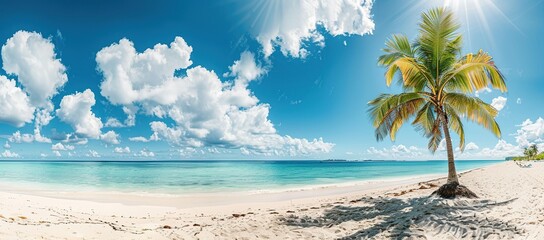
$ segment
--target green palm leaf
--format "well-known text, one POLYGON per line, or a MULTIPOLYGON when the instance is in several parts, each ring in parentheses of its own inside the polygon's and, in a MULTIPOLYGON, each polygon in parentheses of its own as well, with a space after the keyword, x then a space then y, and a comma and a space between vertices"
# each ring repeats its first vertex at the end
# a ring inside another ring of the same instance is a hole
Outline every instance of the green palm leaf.
POLYGON ((398 82, 402 87, 403 93, 397 94, 383 94, 368 103, 370 107, 369 111, 375 130, 376 139, 381 142, 388 134, 393 142, 396 138, 396 134, 403 124, 413 118, 411 124, 429 140, 428 147, 430 151, 434 153, 443 139, 446 140, 449 167, 448 182, 458 183, 457 176, 455 171, 451 138, 449 134, 450 130, 456 133, 460 139, 459 149, 464 150, 465 142, 465 133, 462 118, 467 119, 481 125, 500 138, 501 132, 499 126, 495 119, 498 113, 496 109, 478 98, 468 95, 490 86, 503 92, 507 90, 504 77, 489 54, 481 51, 476 54, 468 54, 461 57, 462 36, 457 33, 459 26, 456 22, 452 12, 443 8, 436 8, 422 14, 422 19, 419 25, 420 30, 416 40, 412 45, 405 35, 394 35, 387 40, 383 55, 379 57, 378 64, 386 68, 385 77, 386 86, 390 86, 394 78, 398 76, 398 82))

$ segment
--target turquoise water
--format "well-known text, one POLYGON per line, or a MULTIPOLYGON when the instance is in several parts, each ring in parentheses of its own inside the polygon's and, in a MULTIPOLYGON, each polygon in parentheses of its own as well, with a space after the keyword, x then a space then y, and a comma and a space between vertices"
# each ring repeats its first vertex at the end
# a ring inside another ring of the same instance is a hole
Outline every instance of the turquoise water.
MULTIPOLYGON (((315 185, 343 183, 356 181, 395 178, 431 174, 447 174, 447 161, 382 161, 348 162, 292 161, 179 161, 115 162, 102 161, 97 162, 17 161, 0 161, 0 184, 5 185, 12 183, 27 184, 44 188, 71 190, 91 190, 138 191, 160 193, 177 193, 248 191, 268 190, 303 187, 315 185)), ((502 161, 456 161, 457 171, 462 171, 494 164, 502 161)))

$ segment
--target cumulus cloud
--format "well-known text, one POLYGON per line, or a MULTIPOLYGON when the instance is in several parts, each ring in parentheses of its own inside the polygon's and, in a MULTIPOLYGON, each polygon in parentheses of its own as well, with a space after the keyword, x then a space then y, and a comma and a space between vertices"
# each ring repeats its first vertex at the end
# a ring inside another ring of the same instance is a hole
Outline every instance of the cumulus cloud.
POLYGON ((10 142, 17 143, 30 143, 34 141, 34 136, 30 134, 21 134, 20 131, 17 131, 11 135, 8 139, 10 142))
POLYGON ((9 150, 5 150, 5 151, 1 153, 1 156, 5 158, 18 158, 20 157, 19 154, 15 153, 16 152, 12 152, 9 150))
POLYGON ((131 152, 130 148, 128 146, 124 148, 120 147, 116 147, 114 150, 114 153, 125 154, 127 154, 131 152))
POLYGON ((150 151, 146 149, 141 150, 139 153, 134 153, 134 156, 139 157, 155 157, 155 156, 154 152, 150 151))
MULTIPOLYGON (((523 149, 535 143, 540 149, 544 148, 544 119, 540 117, 534 121, 530 119, 526 120, 517 127, 519 127, 515 134, 513 134, 516 140, 516 144, 510 143, 503 139, 499 139, 497 143, 492 147, 481 147, 473 142, 470 142, 466 145, 464 153, 457 147, 454 153, 456 159, 503 159, 507 157, 518 156, 523 155, 523 149)), ((388 159, 400 159, 405 158, 410 155, 418 157, 413 159, 424 159, 433 157, 430 153, 422 148, 407 148, 402 145, 395 145, 390 148, 377 149, 373 147, 367 148, 367 153, 373 157, 388 159)), ((443 140, 439 146, 440 153, 437 157, 445 158, 445 140, 443 140)))
POLYGON ((57 157, 61 157, 62 155, 60 152, 55 150, 56 151, 52 151, 55 156, 57 157))
POLYGON ((465 151, 469 151, 478 150, 479 148, 479 146, 473 142, 468 142, 470 143, 466 144, 465 149, 465 151))
POLYGON ((488 93, 492 92, 492 89, 488 87, 486 87, 480 90, 475 91, 475 96, 478 97, 480 96, 480 93, 488 93))
POLYGON ((50 143, 52 142, 51 139, 41 135, 41 128, 39 127, 35 127, 34 132, 34 140, 37 142, 46 143, 50 143))
POLYGON ((21 128, 26 123, 30 123, 34 117, 35 122, 34 137, 35 142, 51 143, 51 139, 41 135, 41 128, 49 123, 53 117, 51 113, 54 109, 51 99, 67 81, 66 68, 56 56, 53 44, 50 39, 43 38, 41 34, 35 32, 19 31, 6 41, 2 48, 2 56, 3 68, 7 73, 17 77, 18 82, 22 85, 22 89, 16 86, 15 81, 9 80, 3 76, 0 76, 0 99, 3 104, 0 107, 0 121, 6 122, 21 128))
POLYGON ((76 148, 72 145, 63 145, 63 144, 59 142, 60 143, 53 144, 51 148, 51 150, 56 151, 71 151, 75 149, 76 148))
POLYGON ((11 147, 11 146, 7 140, 3 146, 5 149, 10 149, 11 147))
POLYGON ((415 146, 410 146, 408 147, 404 145, 400 144, 398 145, 394 145, 389 148, 378 149, 374 147, 371 147, 366 150, 367 154, 372 156, 372 158, 387 159, 394 159, 403 160, 416 159, 420 160, 429 158, 428 150, 419 148, 415 146))
POLYGON ((279 135, 268 117, 270 106, 259 101, 248 88, 249 83, 265 74, 266 70, 256 62, 254 54, 243 51, 239 60, 235 61, 224 76, 233 78, 233 81, 221 81, 216 73, 199 66, 188 68, 193 64, 189 57, 193 50, 181 37, 177 37, 170 45, 158 44, 142 53, 136 52, 133 43, 126 38, 99 51, 96 57, 98 67, 104 76, 101 86, 101 92, 111 103, 123 106, 125 112, 130 116, 126 119, 134 119, 134 114, 141 113, 161 118, 170 118, 175 123, 169 126, 163 121, 156 121, 149 123, 153 133, 149 138, 141 137, 133 137, 128 140, 142 142, 164 140, 175 146, 194 147, 213 146, 231 148, 239 148, 244 147, 257 154, 282 154, 289 155, 308 154, 331 151, 334 145, 320 139, 308 140, 279 135), (183 75, 178 74, 178 70, 185 70, 183 75))
POLYGON ((89 88, 83 92, 64 96, 61 101, 60 105, 60 109, 57 110, 57 115, 60 120, 70 124, 76 133, 86 137, 95 138, 99 138, 101 133, 101 129, 103 125, 100 119, 96 117, 91 108, 95 103, 94 93, 89 88))
MULTIPOLYGON (((479 160, 492 159, 504 159, 505 157, 516 156, 522 154, 521 148, 517 145, 511 144, 501 139, 492 147, 481 148, 473 142, 469 142, 465 147, 464 152, 461 152, 458 146, 454 151, 454 155, 455 159, 475 159, 479 160)), ((447 158, 445 149, 432 155, 427 148, 421 148, 414 146, 407 147, 401 144, 402 145, 394 145, 389 148, 378 149, 374 147, 371 147, 366 150, 366 154, 370 156, 373 159, 384 159, 407 160, 445 159, 447 158)))
POLYGON ((500 96, 497 97, 492 99, 491 106, 493 106, 496 110, 500 111, 505 107, 507 100, 507 98, 500 96))
POLYGON ((120 139, 119 141, 120 135, 118 134, 114 131, 111 130, 105 133, 100 135, 100 139, 104 142, 110 144, 120 144, 120 139))
POLYGON ((173 75, 176 70, 186 68, 192 64, 190 57, 192 50, 182 37, 176 37, 174 41, 169 46, 162 44, 155 45, 153 49, 148 49, 142 53, 137 53, 132 42, 127 39, 122 39, 117 43, 103 49, 98 52, 96 56, 96 61, 98 64, 98 68, 103 74, 105 78, 101 85, 101 94, 114 104, 128 105, 138 101, 145 100, 151 98, 164 104, 175 101, 175 95, 172 94, 178 89, 158 88, 165 84, 172 84, 173 75), (166 93, 162 98, 162 92, 166 93))
POLYGON ((57 140, 61 140, 64 143, 74 143, 80 145, 84 145, 88 143, 88 139, 87 138, 78 136, 78 134, 72 133, 71 134, 67 134, 63 136, 63 138, 57 140))
POLYGON ((519 104, 523 103, 522 102, 522 99, 521 98, 517 98, 517 99, 516 103, 519 104))
POLYGON ((31 105, 28 97, 21 89, 16 86, 16 82, 7 78, 4 76, 0 75, 0 122, 4 122, 18 127, 22 127, 25 123, 29 123, 32 121, 35 108, 31 105))
POLYGON ((105 124, 103 125, 106 127, 117 128, 124 127, 126 126, 117 119, 115 118, 108 118, 105 124))
POLYGON ((17 31, 2 47, 2 53, 3 69, 9 74, 13 74, 18 76, 18 81, 23 85, 25 92, 30 96, 30 101, 34 106, 41 107, 45 107, 49 104, 50 100, 67 81, 66 68, 56 56, 53 44, 50 39, 44 38, 40 33, 23 31, 17 31))
POLYGON ((130 136, 129 141, 138 142, 149 142, 150 140, 142 136, 139 136, 135 137, 131 137, 130 136))
POLYGON ((233 65, 229 66, 230 72, 224 74, 225 77, 236 77, 240 83, 246 84, 251 81, 260 77, 266 73, 266 69, 256 63, 254 54, 248 51, 244 51, 241 55, 240 59, 235 61, 233 65))
POLYGON ((265 57, 269 56, 279 47, 280 51, 286 56, 298 57, 305 58, 308 54, 308 46, 315 45, 322 47, 324 46, 324 34, 318 29, 321 28, 328 34, 333 36, 344 35, 360 35, 371 34, 374 28, 371 11, 373 0, 318 0, 314 1, 300 0, 276 0, 272 4, 265 0, 259 0, 251 3, 254 5, 250 14, 257 27, 256 39, 262 45, 265 57), (255 14, 255 12, 262 12, 262 14, 255 14))
POLYGON ((100 155, 97 151, 93 150, 89 150, 87 154, 85 155, 88 157, 99 158, 100 156, 100 155))
POLYGON ((522 151, 520 147, 509 143, 504 140, 500 139, 497 143, 493 148, 483 148, 480 152, 475 154, 477 156, 481 158, 482 159, 503 159, 507 157, 516 156, 522 155, 522 151))
POLYGON ((531 119, 527 119, 520 125, 517 126, 521 127, 517 130, 515 135, 516 141, 521 147, 526 147, 533 144, 543 143, 544 133, 544 120, 540 116, 534 123, 531 119))

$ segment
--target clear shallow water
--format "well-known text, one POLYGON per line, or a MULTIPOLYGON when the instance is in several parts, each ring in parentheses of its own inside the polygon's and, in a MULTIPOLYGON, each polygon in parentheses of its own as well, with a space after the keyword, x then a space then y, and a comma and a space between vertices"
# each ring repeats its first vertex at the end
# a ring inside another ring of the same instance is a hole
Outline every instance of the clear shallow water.
MULTIPOLYGON (((14 161, 0 161, 0 184, 5 185, 10 183, 31 185, 49 189, 119 191, 165 193, 225 192, 232 191, 255 191, 305 187, 307 186, 404 177, 432 174, 447 174, 447 161, 383 161, 349 162, 293 161, 179 161, 119 162, 90 162, 14 161)), ((472 161, 456 161, 457 170, 462 171, 494 164, 503 161, 472 161)))

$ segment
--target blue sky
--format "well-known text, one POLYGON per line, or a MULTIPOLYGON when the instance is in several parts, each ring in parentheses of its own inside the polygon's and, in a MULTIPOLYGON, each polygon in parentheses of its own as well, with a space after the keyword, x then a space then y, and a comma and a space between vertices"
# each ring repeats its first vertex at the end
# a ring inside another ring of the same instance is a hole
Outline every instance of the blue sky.
POLYGON ((520 152, 521 148, 532 143, 543 145, 544 125, 540 94, 544 87, 541 77, 541 61, 544 51, 540 44, 544 31, 544 3, 532 1, 481 0, 475 1, 406 1, 378 0, 373 2, 352 0, 323 1, 327 6, 309 4, 305 1, 241 1, 95 1, 91 3, 78 3, 71 1, 3 1, 0 10, 0 43, 2 47, 2 68, 0 72, 0 134, 2 146, 0 159, 310 159, 337 158, 360 159, 444 159, 443 150, 432 156, 425 148, 427 141, 408 124, 402 128, 395 142, 376 142, 365 104, 381 92, 399 92, 399 87, 386 88, 383 78, 384 69, 377 66, 376 61, 390 34, 404 33, 414 40, 421 12, 435 6, 447 5, 455 11, 462 25, 465 54, 483 49, 491 54, 507 79, 508 93, 482 91, 478 96, 501 109, 497 118, 503 133, 501 140, 479 127, 468 123, 466 138, 470 147, 456 157, 470 159, 500 159, 520 152))

